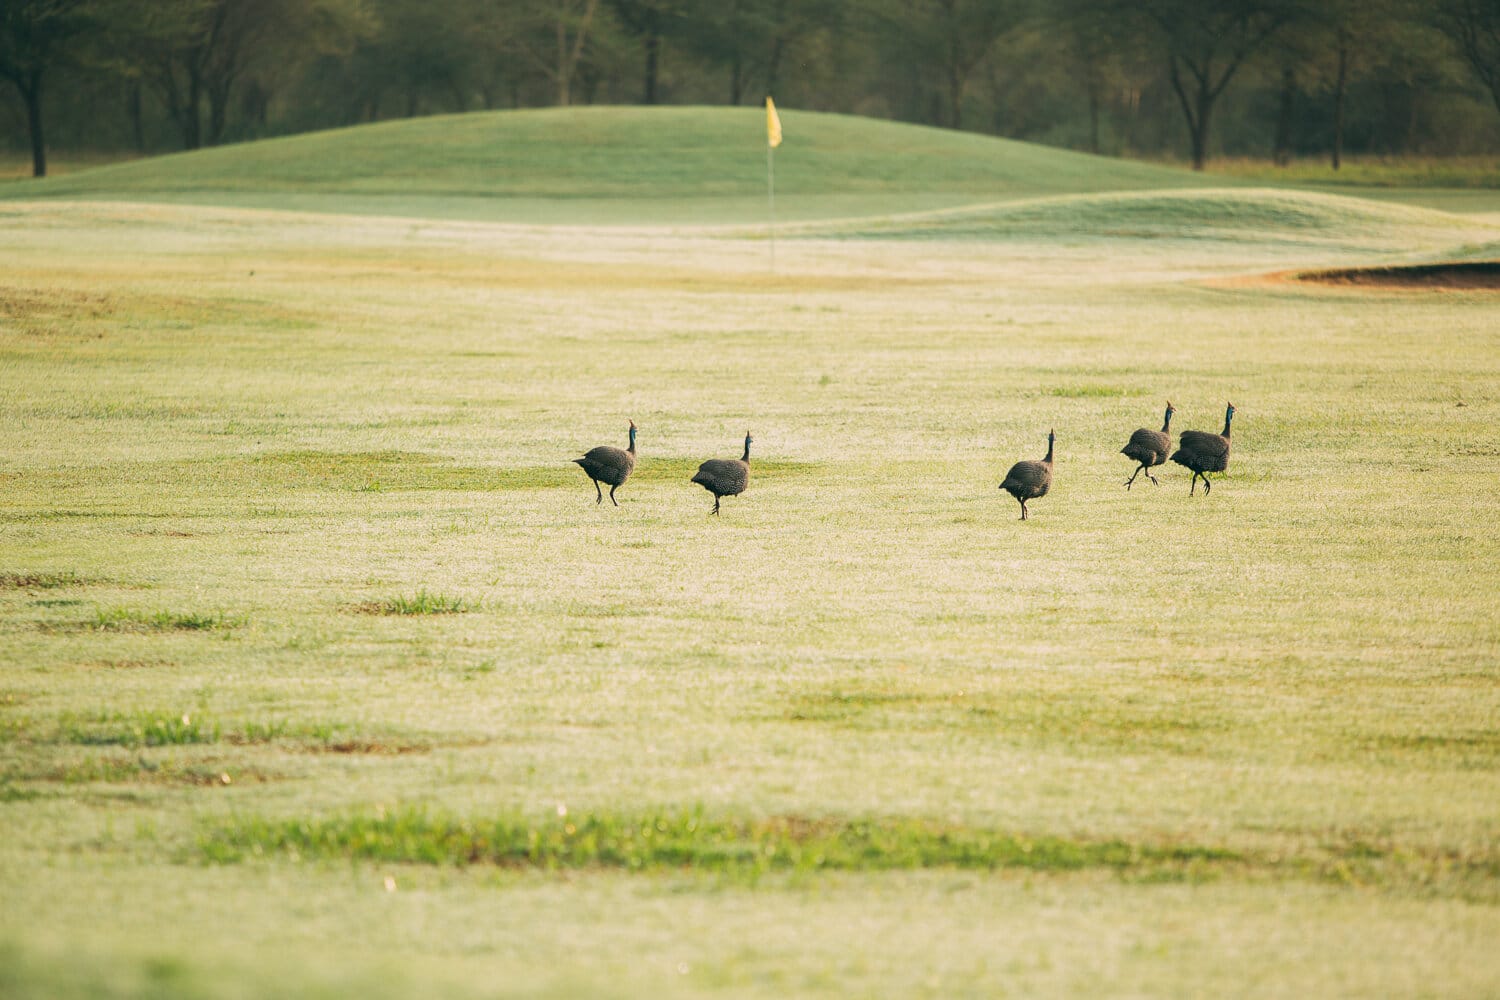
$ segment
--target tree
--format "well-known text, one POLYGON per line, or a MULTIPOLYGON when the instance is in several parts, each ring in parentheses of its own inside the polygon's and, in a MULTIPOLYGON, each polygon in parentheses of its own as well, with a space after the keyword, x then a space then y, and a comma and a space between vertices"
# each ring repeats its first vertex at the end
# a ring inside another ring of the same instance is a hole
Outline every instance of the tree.
POLYGON ((660 55, 664 38, 674 27, 685 11, 685 0, 610 0, 610 6, 626 31, 641 40, 645 58, 642 103, 649 105, 657 104, 660 63, 660 55))
POLYGON ((44 82, 50 71, 74 56, 78 49, 98 27, 99 5, 95 0, 5 0, 0 5, 0 75, 15 86, 24 105, 35 177, 45 177, 47 168, 43 113, 44 82))
POLYGON ((599 0, 505 0, 496 12, 511 24, 510 42, 512 50, 551 82, 556 106, 569 106, 573 100, 573 85, 578 76, 599 8, 599 0))
POLYGON ((963 104, 970 77, 1002 33, 1016 22, 1019 14, 1007 0, 899 0, 893 4, 878 8, 876 25, 893 58, 908 59, 917 75, 936 79, 940 94, 941 124, 956 129, 963 128, 963 104))
POLYGON ((1138 7, 1167 60, 1168 81, 1179 102, 1188 129, 1193 169, 1203 170, 1207 159, 1212 117, 1216 102, 1245 61, 1272 37, 1291 16, 1290 8, 1273 0, 1147 0, 1138 7))
POLYGON ((133 44, 146 80, 154 87, 181 133, 185 149, 218 144, 223 140, 232 96, 255 67, 290 61, 310 52, 343 50, 369 23, 361 0, 159 0, 144 4, 150 12, 136 27, 133 44))
POLYGON ((491 55, 488 31, 493 20, 483 0, 448 0, 444 7, 445 17, 434 17, 430 0, 375 0, 371 8, 380 28, 360 40, 347 64, 345 89, 358 109, 354 118, 378 118, 386 96, 394 91, 398 102, 397 114, 412 117, 418 115, 429 101, 461 112, 468 107, 472 96, 483 91, 480 66, 491 55))
POLYGON ((1500 0, 1441 0, 1435 11, 1437 25, 1456 45, 1476 77, 1486 86, 1497 109, 1500 110, 1500 0))
POLYGON ((1097 0, 1060 0, 1051 14, 1053 27, 1058 31, 1066 57, 1078 68, 1074 77, 1083 90, 1087 101, 1089 152, 1101 153, 1101 118, 1107 87, 1120 83, 1122 54, 1131 40, 1128 23, 1123 23, 1113 4, 1101 3, 1097 0))

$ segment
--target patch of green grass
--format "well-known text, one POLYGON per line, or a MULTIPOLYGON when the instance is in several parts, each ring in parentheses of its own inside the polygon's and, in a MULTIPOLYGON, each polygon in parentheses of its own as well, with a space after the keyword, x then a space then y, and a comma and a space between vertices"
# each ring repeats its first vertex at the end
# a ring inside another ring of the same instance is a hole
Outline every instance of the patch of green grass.
MULTIPOLYGON (((580 107, 436 116, 378 123, 124 163, 56 178, 0 185, 0 198, 89 198, 172 201, 476 219, 660 221, 701 217, 705 203, 717 206, 722 218, 758 220, 764 217, 764 115, 752 109, 672 107, 580 107)), ((1023 197, 1062 192, 1196 186, 1204 182, 1188 171, 1123 160, 1113 160, 970 133, 873 119, 787 109, 782 115, 789 140, 778 153, 778 212, 784 217, 889 211, 975 198, 1023 197)))
POLYGON ((303 752, 345 754, 394 755, 428 751, 435 741, 392 727, 358 727, 347 724, 277 720, 228 723, 203 718, 200 714, 189 712, 134 711, 87 714, 70 713, 61 716, 53 726, 35 719, 11 719, 11 741, 23 739, 33 744, 55 743, 94 746, 150 747, 213 744, 236 746, 278 746, 303 752))
POLYGON ((0 572, 0 590, 45 590, 78 587, 100 582, 83 577, 71 571, 58 572, 0 572))
POLYGON ((1199 756, 1233 755, 1237 740, 1220 749, 1237 728, 1202 698, 1169 703, 1140 699, 1095 701, 1007 689, 971 691, 882 688, 800 692, 794 697, 784 716, 793 722, 812 722, 865 731, 980 731, 1002 744, 1037 747, 1061 740, 1073 745, 1113 753, 1184 753, 1199 756))
POLYGON ((151 612, 130 608, 99 609, 94 619, 83 626, 87 630, 106 632, 165 632, 178 631, 197 632, 233 629, 246 624, 246 618, 221 612, 173 612, 164 610, 151 612))
POLYGON ((127 747, 147 747, 218 743, 222 735, 221 726, 191 713, 174 714, 166 713, 138 712, 134 713, 108 713, 92 717, 66 716, 59 721, 58 734, 61 741, 81 745, 115 745, 127 747))
POLYGON ((65 784, 123 784, 133 783, 222 787, 249 781, 258 783, 270 780, 272 776, 262 768, 226 763, 181 761, 173 759, 154 759, 142 753, 131 756, 98 756, 55 764, 26 779, 65 784))
POLYGON ((1229 241, 1270 246, 1388 251, 1416 244, 1455 245, 1466 239, 1500 236, 1496 227, 1439 211, 1319 193, 1267 189, 1189 190, 1065 195, 850 222, 808 223, 794 230, 799 235, 922 240, 1050 240, 1059 238, 1146 241, 1229 241))
POLYGON ((431 592, 420 588, 413 596, 401 595, 355 605, 354 609, 360 613, 376 615, 400 616, 456 614, 474 612, 482 609, 482 603, 476 600, 431 592))
POLYGON ((740 875, 779 871, 885 871, 935 868, 980 869, 1022 868, 1040 871, 1074 871, 1091 868, 1126 870, 1171 866, 1224 865, 1241 860, 1237 852, 1197 845, 1149 845, 1024 836, 1009 832, 906 819, 845 819, 778 816, 759 819, 714 818, 697 811, 649 813, 561 815, 540 821, 514 816, 475 821, 410 807, 320 820, 243 819, 213 829, 200 839, 199 849, 209 861, 234 862, 253 855, 283 854, 312 859, 345 859, 458 866, 479 864, 546 869, 615 868, 637 871, 668 868, 740 875))

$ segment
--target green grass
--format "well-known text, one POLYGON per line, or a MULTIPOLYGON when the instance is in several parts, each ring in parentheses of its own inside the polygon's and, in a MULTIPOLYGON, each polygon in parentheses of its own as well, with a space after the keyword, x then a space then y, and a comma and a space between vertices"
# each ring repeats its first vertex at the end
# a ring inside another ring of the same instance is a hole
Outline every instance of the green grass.
POLYGON ((0 572, 0 590, 47 590, 82 587, 88 585, 92 582, 71 571, 58 572, 0 572))
POLYGON ((698 811, 635 815, 569 815, 565 808, 545 822, 513 817, 474 821, 405 808, 397 812, 323 820, 244 821, 206 833, 199 846, 209 861, 235 862, 272 852, 312 859, 341 859, 458 866, 481 864, 551 870, 567 868, 683 869, 741 877, 775 872, 880 871, 935 868, 980 869, 1020 868, 1041 871, 1073 871, 1098 867, 1124 872, 1173 866, 1222 865, 1242 860, 1233 852, 1188 845, 1145 846, 1114 842, 1090 843, 902 819, 839 820, 790 816, 751 821, 709 817, 698 811))
POLYGON ((480 610, 481 603, 459 597, 430 593, 424 589, 419 589, 413 596, 403 595, 364 603, 356 606, 360 612, 369 614, 410 616, 419 615, 459 614, 480 610))
POLYGON ((236 628, 244 624, 244 618, 221 612, 173 612, 164 610, 148 612, 132 608, 98 609, 93 620, 85 623, 83 628, 104 632, 212 631, 236 628))
MULTIPOLYGON (((1185 185, 1156 173, 1133 188, 1106 163, 1073 180, 1047 150, 1015 149, 1013 187, 982 193, 990 140, 807 116, 826 142, 910 142, 909 154, 869 149, 862 218, 785 227, 772 266, 763 231, 736 228, 735 194, 686 196, 661 226, 568 228, 177 205, 17 200, 0 205, 0 523, 0 885, 0 994, 30 996, 436 995, 909 996, 1492 995, 1499 989, 1500 539, 1492 529, 1500 483, 1500 314, 1493 291, 1319 286, 1266 275, 1494 257, 1500 232, 1485 219, 1321 194, 1185 185), (1169 398, 1176 430, 1220 428, 1226 400, 1237 404, 1232 461, 1207 498, 1172 464, 1127 492, 1129 433, 1158 423, 1169 398), (572 460, 596 444, 623 444, 628 419, 640 425, 636 473, 604 506, 572 460), (997 484, 1016 459, 1041 457, 1049 427, 1058 433, 1055 485, 1025 521, 997 484), (704 458, 734 456, 753 432, 751 487, 710 518, 711 498, 688 480, 704 458)), ((263 169, 298 204, 344 209, 332 160, 263 169)), ((466 128, 550 129, 542 116, 418 122, 435 149, 481 141, 466 128)), ((579 177, 561 220, 601 224, 630 199, 579 177)), ((712 192, 716 159, 686 151, 682 176, 630 181, 712 192)), ((407 142, 397 129, 309 139, 318 143, 407 142)), ((631 131, 597 108, 557 122, 631 131)), ((565 154, 527 146, 513 155, 544 168, 565 154)), ((450 198, 388 183, 388 199, 450 198)))
MULTIPOLYGON (((581 108, 477 113, 404 120, 120 163, 48 179, 0 185, 0 199, 142 200, 445 218, 533 221, 699 222, 708 211, 727 221, 762 221, 767 208, 763 112, 751 109, 663 108, 581 108)), ((974 134, 833 114, 783 110, 786 144, 776 152, 778 215, 784 219, 868 214, 1072 192, 1194 186, 1203 183, 1189 171, 1091 156, 974 134)))

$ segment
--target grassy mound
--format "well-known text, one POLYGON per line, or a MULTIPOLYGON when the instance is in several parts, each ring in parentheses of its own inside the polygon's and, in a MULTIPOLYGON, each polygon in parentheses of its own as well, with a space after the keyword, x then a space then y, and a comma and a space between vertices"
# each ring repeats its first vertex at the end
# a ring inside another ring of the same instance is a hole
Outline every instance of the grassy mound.
MULTIPOLYGON (((729 222, 765 218, 767 169, 763 112, 744 108, 572 108, 463 114, 395 121, 134 161, 43 180, 19 182, 0 189, 0 198, 177 201, 209 204, 525 221, 665 221, 729 222)), ((1097 157, 998 138, 856 117, 793 110, 782 113, 787 141, 775 154, 777 210, 784 219, 881 214, 987 201, 1079 193, 1185 187, 1199 182, 1185 171, 1097 157)))
POLYGON ((806 234, 911 239, 1057 239, 1116 238, 1146 240, 1211 240, 1315 246, 1355 245, 1370 249, 1416 249, 1429 245, 1448 246, 1462 239, 1493 234, 1495 228, 1482 222, 1432 210, 1330 195, 1268 189, 1194 189, 1071 195, 915 214, 880 220, 811 225, 802 230, 806 234))

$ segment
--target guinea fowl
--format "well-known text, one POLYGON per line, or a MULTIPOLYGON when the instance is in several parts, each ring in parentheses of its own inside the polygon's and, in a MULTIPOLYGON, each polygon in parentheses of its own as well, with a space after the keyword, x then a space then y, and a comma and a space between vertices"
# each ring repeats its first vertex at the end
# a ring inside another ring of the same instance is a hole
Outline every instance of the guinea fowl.
POLYGON ((1165 463, 1171 450, 1170 423, 1175 409, 1169 400, 1166 406, 1163 426, 1159 432, 1145 428, 1138 428, 1120 452, 1139 464, 1126 484, 1128 490, 1137 476, 1143 471, 1154 484, 1160 484, 1148 469, 1165 463))
POLYGON ((750 446, 753 440, 748 430, 744 442, 744 452, 741 459, 712 459, 702 463, 691 481, 701 485, 716 497, 711 514, 716 515, 720 513, 720 501, 722 497, 739 495, 747 488, 750 474, 750 446))
POLYGON ((1194 474, 1190 489, 1190 496, 1194 495, 1198 478, 1203 478, 1206 496, 1211 490, 1211 484, 1207 476, 1207 472, 1221 472, 1226 469, 1230 453, 1231 420, 1235 412, 1234 404, 1228 403, 1226 412, 1224 427, 1222 434, 1199 431, 1185 431, 1181 433, 1178 450, 1171 455, 1172 461, 1190 469, 1194 474))
POLYGON ((603 495, 600 483, 609 484, 611 488, 609 496, 615 506, 619 506, 615 498, 615 490, 628 479, 635 465, 637 428, 632 419, 629 423, 629 448, 624 450, 611 446, 601 446, 591 449, 581 458, 572 461, 580 465, 596 486, 597 503, 602 504, 603 495))
POLYGON ((1028 520, 1027 501, 1045 496, 1052 482, 1055 433, 1049 429, 1048 441, 1049 445, 1047 455, 1040 461, 1028 460, 1019 462, 1012 466, 999 488, 1007 491, 1021 503, 1021 520, 1028 520))

